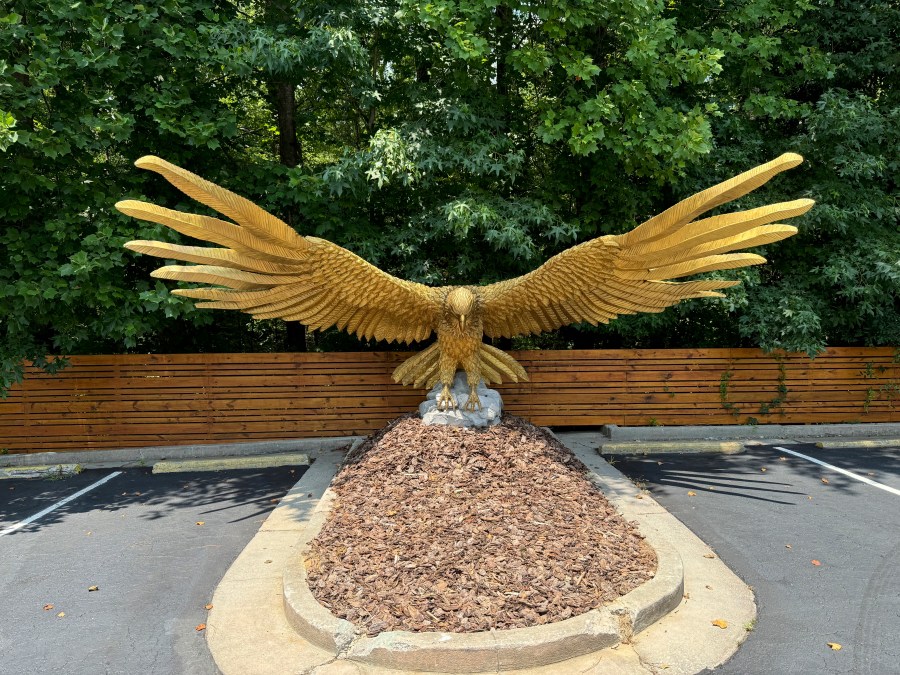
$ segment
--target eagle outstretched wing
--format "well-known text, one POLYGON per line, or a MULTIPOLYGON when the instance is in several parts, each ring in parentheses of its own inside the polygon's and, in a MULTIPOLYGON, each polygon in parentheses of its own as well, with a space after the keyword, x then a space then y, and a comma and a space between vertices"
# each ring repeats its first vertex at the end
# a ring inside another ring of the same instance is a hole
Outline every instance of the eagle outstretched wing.
POLYGON ((181 191, 235 221, 230 222, 207 216, 187 214, 139 201, 120 201, 115 206, 126 215, 163 224, 185 235, 224 246, 220 248, 186 246, 154 241, 130 241, 125 247, 144 254, 199 264, 187 266, 173 265, 158 268, 152 275, 158 278, 210 284, 216 286, 173 290, 174 294, 203 300, 197 307, 243 310, 257 318, 279 318, 298 321, 316 330, 334 326, 366 339, 411 342, 427 339, 438 323, 442 296, 437 289, 391 276, 344 248, 322 239, 302 236, 278 218, 237 195, 157 157, 149 156, 137 160, 136 165, 159 173, 181 191))
POLYGON ((490 337, 506 337, 548 331, 576 322, 606 323, 622 314, 658 312, 685 299, 703 297, 723 297, 716 291, 735 285, 737 281, 705 280, 675 282, 667 281, 701 272, 732 269, 766 262, 761 255, 730 252, 771 243, 796 234, 796 227, 769 223, 803 214, 813 206, 813 200, 803 199, 697 220, 693 219, 720 205, 740 197, 761 186, 776 174, 802 163, 802 156, 790 152, 686 199, 625 234, 599 237, 563 251, 529 274, 483 287, 484 334, 490 337))

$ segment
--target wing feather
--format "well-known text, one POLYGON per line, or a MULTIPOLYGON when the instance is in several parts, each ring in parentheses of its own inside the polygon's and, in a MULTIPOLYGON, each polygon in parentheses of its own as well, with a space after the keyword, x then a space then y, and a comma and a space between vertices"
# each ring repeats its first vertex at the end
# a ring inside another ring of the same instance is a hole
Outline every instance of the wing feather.
POLYGON ((622 268, 618 270, 619 277, 630 279, 664 280, 677 278, 703 272, 738 268, 765 263, 766 259, 759 255, 747 253, 716 255, 699 258, 685 262, 654 268, 648 273, 647 268, 640 268, 633 270, 622 268))
POLYGON ((766 262, 761 255, 731 252, 772 243, 796 234, 796 227, 771 222, 801 215, 813 206, 812 200, 802 199, 694 220, 711 209, 749 193, 779 173, 803 162, 801 156, 790 153, 685 199, 623 235, 598 237, 556 255, 530 274, 483 287, 484 333, 490 337, 509 337, 555 329, 572 322, 606 323, 619 315, 640 312, 658 312, 687 298, 722 297, 720 291, 739 282, 714 280, 678 282, 668 281, 698 273, 739 268, 766 262))
POLYGON ((154 156, 145 156, 134 162, 137 167, 153 171, 161 175, 182 192, 240 224, 243 228, 259 237, 280 245, 301 250, 305 248, 304 238, 284 222, 246 199, 235 194, 180 167, 154 156))
POLYGON ((620 237, 622 245, 627 246, 650 241, 664 236, 690 222, 700 215, 720 205, 734 200, 760 187, 776 174, 799 165, 804 160, 800 155, 793 153, 785 153, 772 161, 756 167, 715 186, 689 197, 620 237))
POLYGON ((634 245, 629 249, 634 256, 658 253, 674 250, 679 250, 740 234, 752 228, 768 224, 780 219, 794 217, 807 211, 812 204, 807 198, 788 202, 765 206, 745 211, 720 215, 700 220, 681 228, 673 234, 641 244, 634 245))
POLYGON ((183 213, 151 204, 132 200, 124 200, 115 204, 116 208, 127 215, 165 225, 185 235, 226 246, 240 253, 248 254, 256 258, 289 264, 295 260, 304 258, 308 253, 307 249, 294 250, 281 246, 271 244, 233 224, 213 217, 183 213))
POLYGON ((158 278, 209 284, 213 287, 177 289, 172 293, 200 300, 197 307, 244 310, 257 318, 280 318, 300 321, 319 330, 335 325, 364 337, 377 333, 379 339, 408 342, 429 337, 439 321, 442 296, 440 290, 403 280, 383 272, 350 251, 328 241, 313 237, 302 237, 283 222, 247 200, 157 157, 144 157, 135 164, 159 173, 181 191, 235 221, 184 213, 129 199, 115 205, 125 214, 167 226, 187 236, 214 243, 226 248, 209 248, 150 241, 131 241, 125 246, 142 254, 200 264, 163 266, 152 274, 158 278))
POLYGON ((204 264, 208 264, 267 273, 290 273, 293 268, 289 265, 282 265, 258 259, 250 255, 242 255, 233 250, 226 248, 215 248, 192 246, 185 246, 163 242, 143 241, 131 241, 124 246, 133 251, 162 258, 204 264))
POLYGON ((294 291, 286 298, 272 302, 267 302, 246 310, 250 313, 257 319, 263 319, 282 318, 295 315, 303 311, 309 306, 309 303, 315 300, 317 294, 315 290, 294 291))

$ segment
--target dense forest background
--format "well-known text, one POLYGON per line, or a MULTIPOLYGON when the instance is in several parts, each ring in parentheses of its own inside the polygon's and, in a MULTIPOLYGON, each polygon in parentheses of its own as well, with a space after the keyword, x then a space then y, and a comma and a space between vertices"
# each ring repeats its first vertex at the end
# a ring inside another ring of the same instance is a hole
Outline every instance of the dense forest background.
POLYGON ((21 360, 66 353, 296 350, 379 348, 336 333, 309 335, 280 321, 254 323, 242 314, 199 310, 148 275, 158 262, 121 248, 131 238, 177 241, 177 233, 121 215, 111 206, 121 198, 143 199, 180 209, 199 209, 159 177, 132 166, 140 155, 156 154, 258 202, 302 232, 336 241, 395 275, 431 284, 488 282, 526 272, 568 246, 598 235, 624 232, 679 199, 790 150, 805 155, 806 162, 729 209, 809 196, 819 204, 796 223, 801 234, 761 250, 769 265, 726 273, 745 281, 724 299, 693 300, 656 315, 625 316, 605 327, 577 326, 515 343, 516 347, 672 347, 758 346, 816 353, 826 345, 896 345, 900 334, 900 5, 886 0, 554 0, 542 3, 489 0, 238 1, 210 0, 0 0, 0 388, 21 376, 21 360))

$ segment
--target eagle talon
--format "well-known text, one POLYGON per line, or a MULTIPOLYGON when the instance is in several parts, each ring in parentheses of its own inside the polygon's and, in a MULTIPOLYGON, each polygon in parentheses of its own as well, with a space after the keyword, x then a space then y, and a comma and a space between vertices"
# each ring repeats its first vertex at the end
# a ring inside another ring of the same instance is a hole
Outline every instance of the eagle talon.
POLYGON ((454 410, 457 408, 457 402, 455 398, 452 394, 448 385, 444 385, 440 394, 436 397, 437 409, 443 412, 454 410))
POLYGON ((464 406, 465 411, 473 412, 478 411, 482 409, 482 405, 478 396, 473 388, 470 392, 468 399, 464 406))

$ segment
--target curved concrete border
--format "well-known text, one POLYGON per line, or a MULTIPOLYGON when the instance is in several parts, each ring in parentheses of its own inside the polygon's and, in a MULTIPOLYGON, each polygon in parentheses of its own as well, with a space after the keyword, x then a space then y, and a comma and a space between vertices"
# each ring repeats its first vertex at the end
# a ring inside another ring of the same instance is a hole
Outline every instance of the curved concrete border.
MULTIPOLYGON (((657 553, 658 567, 654 577, 627 594, 605 606, 563 621, 533 627, 473 633, 459 633, 388 631, 371 638, 359 634, 353 624, 337 617, 317 602, 307 584, 304 555, 298 555, 288 562, 283 572, 283 594, 285 614, 290 624, 302 638, 342 659, 395 669, 469 673, 527 668, 547 665, 591 653, 626 642, 679 605, 684 593, 684 577, 681 557, 675 549, 653 529, 639 525, 640 532, 657 553)), ((329 487, 310 521, 305 538, 307 542, 316 537, 332 507, 335 496, 329 487)))
MULTIPOLYGON (((750 633, 746 629, 757 617, 752 591, 695 534, 597 454, 581 433, 566 433, 559 436, 590 470, 588 477, 628 520, 638 522, 643 532, 653 529, 678 551, 684 570, 684 596, 678 607, 636 635, 627 643, 546 666, 507 671, 511 675, 558 675, 563 672, 596 675, 653 675, 662 671, 686 675, 712 670, 728 660, 750 633), (728 628, 710 624, 713 617, 727 620, 728 628)), ((311 466, 272 512, 217 585, 207 620, 206 641, 217 666, 224 675, 283 675, 287 672, 309 675, 416 675, 411 671, 402 671, 336 658, 334 652, 320 648, 301 637, 288 622, 283 595, 283 569, 298 557, 306 541, 307 528, 344 455, 338 451, 321 451, 311 466)))

